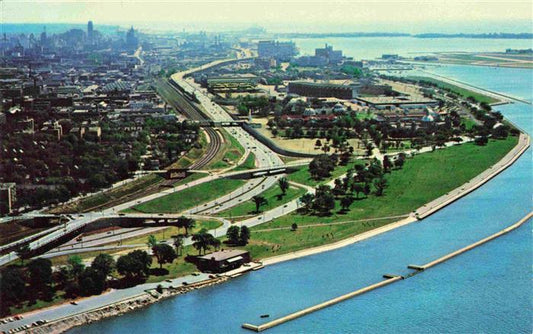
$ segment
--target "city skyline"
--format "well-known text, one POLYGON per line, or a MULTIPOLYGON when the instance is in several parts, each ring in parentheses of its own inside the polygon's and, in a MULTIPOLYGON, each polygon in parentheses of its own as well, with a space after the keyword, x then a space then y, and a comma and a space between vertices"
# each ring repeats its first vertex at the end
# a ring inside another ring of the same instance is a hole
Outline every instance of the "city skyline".
POLYGON ((353 31, 397 31, 409 33, 434 32, 455 33, 459 32, 476 33, 499 32, 531 32, 531 21, 533 6, 530 1, 516 1, 511 4, 495 1, 477 2, 441 1, 429 1, 422 3, 413 1, 361 2, 363 1, 324 3, 299 1, 293 2, 267 2, 261 1, 245 2, 231 1, 203 2, 195 3, 183 1, 173 2, 154 2, 132 1, 109 2, 97 1, 2 1, 2 22, 10 23, 85 23, 91 19, 96 24, 136 25, 143 29, 152 30, 227 30, 238 29, 252 25, 264 26, 271 31, 311 32, 326 31, 336 32, 353 31), (151 23, 155 21, 165 23, 154 27, 151 23))

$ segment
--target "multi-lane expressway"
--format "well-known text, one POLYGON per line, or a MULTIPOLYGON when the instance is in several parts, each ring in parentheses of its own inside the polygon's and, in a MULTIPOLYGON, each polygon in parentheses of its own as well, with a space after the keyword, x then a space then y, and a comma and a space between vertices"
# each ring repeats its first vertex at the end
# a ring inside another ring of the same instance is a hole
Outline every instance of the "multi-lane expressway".
MULTIPOLYGON (((38 249, 63 237, 72 234, 99 219, 115 217, 119 212, 135 205, 149 201, 196 185, 223 177, 225 175, 211 174, 203 178, 169 189, 115 206, 98 212, 92 212, 76 215, 62 227, 29 243, 31 250, 38 249)), ((239 189, 218 199, 189 210, 185 214, 207 213, 211 214, 222 211, 245 201, 269 188, 277 182, 278 176, 267 175, 259 179, 253 179, 246 184, 243 189, 239 189)), ((229 132, 245 149, 248 154, 251 150, 255 155, 257 164, 260 168, 273 169, 286 167, 278 155, 257 140, 240 127, 229 128, 229 132)), ((231 117, 223 108, 216 104, 199 88, 183 79, 186 75, 210 66, 215 66, 227 62, 227 60, 213 62, 209 65, 204 65, 199 68, 175 74, 171 78, 176 84, 185 86, 190 90, 194 90, 196 97, 202 106, 206 115, 214 121, 233 121, 231 117)), ((0 266, 17 258, 16 253, 12 252, 0 257, 0 266)), ((275 215, 292 210, 286 206, 279 209, 275 215)), ((264 216, 257 219, 263 220, 264 216)))

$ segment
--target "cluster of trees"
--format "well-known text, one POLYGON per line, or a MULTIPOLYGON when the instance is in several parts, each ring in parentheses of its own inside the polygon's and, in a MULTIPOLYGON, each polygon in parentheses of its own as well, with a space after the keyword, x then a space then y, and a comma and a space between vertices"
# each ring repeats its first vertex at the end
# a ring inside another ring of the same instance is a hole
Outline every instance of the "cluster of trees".
POLYGON ((237 110, 240 115, 247 116, 250 110, 252 114, 256 114, 260 116, 267 116, 273 109, 280 108, 276 101, 275 97, 270 99, 264 96, 258 96, 246 95, 246 96, 238 98, 237 103, 237 110))
POLYGON ((206 251, 213 247, 217 250, 221 247, 221 241, 213 236, 212 234, 208 233, 206 229, 202 229, 197 233, 192 235, 193 247, 199 251, 199 255, 203 253, 206 254, 206 251))
POLYGON ((347 212, 354 201, 360 199, 361 194, 367 198, 372 192, 377 196, 382 196, 388 184, 384 174, 394 169, 400 169, 404 164, 406 157, 404 154, 400 154, 395 160, 385 157, 383 165, 379 160, 374 159, 366 165, 356 164, 349 170, 344 178, 335 179, 333 188, 327 185, 320 185, 316 190, 315 194, 308 193, 302 196, 299 200, 302 205, 302 211, 321 215, 328 215, 335 207, 337 200, 342 210, 347 212))
POLYGON ((118 273, 124 276, 125 280, 130 283, 133 282, 138 282, 144 280, 150 273, 150 268, 152 264, 152 257, 145 251, 139 250, 135 250, 127 254, 119 257, 116 263, 116 268, 118 273))
POLYGON ((316 180, 323 179, 331 176, 331 172, 334 170, 337 165, 338 161, 338 156, 334 154, 330 155, 326 154, 321 154, 313 158, 309 165, 309 172, 312 178, 316 180))
MULTIPOLYGON (((26 116, 11 115, 6 130, 0 133, 0 149, 3 153, 0 158, 0 170, 5 182, 14 182, 18 184, 16 207, 36 207, 63 202, 81 193, 92 192, 129 177, 131 173, 139 169, 141 157, 146 151, 147 146, 151 145, 152 152, 163 166, 177 159, 180 153, 191 148, 196 142, 199 126, 185 122, 165 122, 161 120, 147 119, 142 129, 137 131, 130 131, 125 129, 139 127, 134 123, 116 123, 102 118, 98 123, 102 131, 101 138, 92 137, 88 134, 82 137, 68 132, 73 128, 80 126, 79 122, 65 119, 59 121, 64 135, 58 140, 56 135, 38 131, 32 134, 20 132, 16 124, 26 116)), ((34 117, 36 129, 40 128, 45 120, 53 119, 53 115, 36 113, 28 116, 34 117)))
POLYGON ((251 234, 250 230, 247 226, 243 226, 239 228, 238 226, 231 226, 227 231, 226 235, 228 244, 239 246, 244 246, 249 243, 248 242, 250 238, 251 234))
POLYGON ((148 239, 147 245, 151 248, 153 254, 156 258, 160 266, 160 269, 162 269, 162 265, 166 263, 172 263, 178 256, 177 251, 169 245, 165 243, 159 243, 154 235, 150 235, 148 239))
POLYGON ((26 264, 11 265, 3 269, 0 273, 0 296, 2 301, 0 305, 0 315, 9 314, 11 307, 21 307, 25 302, 29 305, 34 304, 38 300, 51 301, 59 292, 64 291, 66 298, 99 294, 107 288, 107 277, 115 268, 115 261, 109 254, 99 254, 92 262, 90 266, 86 267, 79 256, 71 256, 68 260, 68 265, 62 267, 56 271, 52 271, 52 264, 50 260, 42 258, 35 259, 26 264))

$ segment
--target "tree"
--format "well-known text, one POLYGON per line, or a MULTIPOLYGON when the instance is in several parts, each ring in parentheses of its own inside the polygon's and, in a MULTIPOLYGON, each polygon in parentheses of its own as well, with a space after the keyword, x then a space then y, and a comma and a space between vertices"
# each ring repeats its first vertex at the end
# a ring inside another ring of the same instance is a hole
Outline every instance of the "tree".
POLYGON ((390 171, 390 170, 392 166, 391 162, 388 156, 386 154, 383 159, 383 167, 385 171, 386 172, 390 171))
POLYGON ((152 248, 153 252, 156 257, 161 269, 163 264, 168 263, 172 263, 177 257, 177 255, 174 249, 169 245, 164 243, 161 243, 156 245, 152 248))
POLYGON ((351 196, 343 196, 345 197, 341 198, 340 203, 343 211, 347 211, 352 203, 354 202, 354 198, 351 196))
POLYGON ((116 265, 116 263, 112 256, 108 254, 104 253, 103 253, 101 254, 100 254, 92 261, 91 268, 97 270, 102 273, 107 277, 114 269, 116 265))
POLYGON ((196 224, 194 220, 194 219, 188 217, 182 216, 177 219, 177 226, 185 229, 185 235, 188 235, 189 233, 189 229, 194 228, 194 227, 196 224))
POLYGON ((78 279, 82 273, 85 267, 85 266, 82 259, 79 255, 73 255, 69 257, 67 261, 70 266, 70 271, 72 276, 76 279, 78 279))
POLYGON ((147 246, 151 249, 153 249, 158 243, 156 237, 153 235, 149 235, 147 242, 147 246))
POLYGON ((213 240, 217 240, 212 236, 214 235, 209 234, 205 228, 202 229, 202 230, 192 236, 193 246, 195 248, 199 251, 199 254, 201 254, 203 250, 204 254, 208 248, 217 243, 213 240))
POLYGON ((334 170, 336 161, 326 154, 321 154, 313 158, 309 165, 309 171, 311 175, 314 179, 319 179, 329 177, 331 172, 334 170))
POLYGON ((369 195, 371 191, 370 189, 370 185, 367 183, 366 182, 363 188, 363 192, 366 197, 368 197, 368 195, 369 195))
POLYGON ((292 231, 296 231, 298 227, 299 226, 295 223, 292 223, 291 228, 292 231))
POLYGON ((24 260, 29 258, 31 255, 31 249, 29 245, 30 244, 24 244, 20 246, 15 250, 15 251, 18 257, 21 259, 22 265, 24 264, 24 260))
POLYGON ((184 243, 182 235, 176 235, 172 237, 174 241, 173 244, 176 250, 177 256, 181 255, 182 253, 184 243))
POLYGON ((380 177, 374 181, 374 186, 376 189, 376 195, 378 196, 382 196, 385 188, 387 185, 387 181, 384 177, 380 177))
POLYGON ((48 285, 52 282, 52 264, 50 260, 42 258, 38 258, 33 260, 28 264, 28 268, 30 285, 36 292, 41 291, 48 285))
POLYGON ((117 261, 117 271, 122 275, 126 276, 126 278, 130 279, 134 277, 139 278, 143 277, 149 274, 149 269, 152 263, 152 258, 146 251, 136 250, 125 255, 120 257, 117 261))
POLYGON ((481 146, 483 146, 487 144, 488 142, 488 138, 485 136, 477 136, 474 141, 476 145, 481 146))
POLYGON ((20 267, 10 266, 0 272, 0 295, 2 302, 0 304, 2 312, 5 306, 6 307, 17 304, 19 302, 24 298, 25 290, 25 282, 24 273, 20 267))
POLYGON ((105 290, 106 284, 106 275, 102 272, 95 268, 89 267, 84 270, 85 271, 81 274, 79 287, 81 294, 87 296, 92 295, 96 295, 101 293, 105 290))
POLYGON ((285 195, 287 190, 289 189, 289 183, 286 177, 283 177, 278 180, 278 183, 283 195, 285 195))
POLYGON ((299 201, 303 204, 305 209, 308 210, 311 208, 314 199, 314 195, 310 193, 307 193, 305 194, 299 198, 299 201))
POLYGON ((320 185, 316 190, 315 197, 313 203, 313 208, 321 213, 326 214, 335 207, 335 199, 330 187, 326 185, 320 185))
POLYGON ((247 244, 249 239, 250 239, 251 233, 248 227, 246 226, 242 226, 240 230, 239 241, 240 245, 244 246, 245 245, 247 244))
POLYGON ((357 199, 359 198, 359 194, 364 192, 364 187, 359 183, 353 183, 351 187, 351 191, 352 191, 356 193, 356 197, 357 199))
POLYGON ((226 235, 227 238, 229 243, 234 245, 238 244, 239 240, 239 227, 237 226, 232 226, 228 228, 226 235))
POLYGON ((252 197, 252 201, 253 201, 256 207, 256 208, 255 212, 258 213, 261 206, 265 205, 269 202, 264 198, 266 197, 259 195, 257 195, 252 197))
POLYGON ((405 157, 401 155, 400 154, 394 162, 394 166, 399 169, 401 169, 403 166, 405 161, 405 157))

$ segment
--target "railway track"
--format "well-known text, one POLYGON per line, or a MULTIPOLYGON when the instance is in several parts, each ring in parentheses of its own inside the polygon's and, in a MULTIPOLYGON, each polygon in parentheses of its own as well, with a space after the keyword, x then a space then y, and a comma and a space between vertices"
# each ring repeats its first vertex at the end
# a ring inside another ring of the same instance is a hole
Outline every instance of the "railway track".
MULTIPOLYGON (((177 110, 184 114, 188 119, 201 121, 204 120, 209 120, 202 112, 175 87, 166 80, 159 80, 158 83, 159 92, 162 97, 177 110)), ((222 141, 219 133, 215 130, 211 128, 206 128, 205 131, 209 138, 209 142, 205 155, 188 167, 191 169, 200 169, 204 167, 214 159, 221 147, 222 141)))

